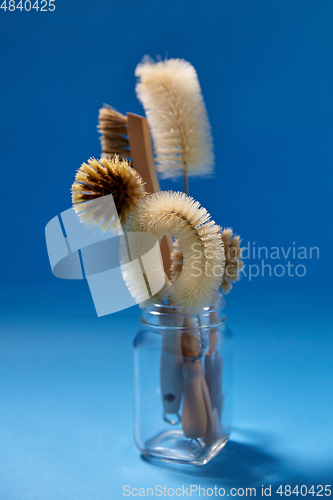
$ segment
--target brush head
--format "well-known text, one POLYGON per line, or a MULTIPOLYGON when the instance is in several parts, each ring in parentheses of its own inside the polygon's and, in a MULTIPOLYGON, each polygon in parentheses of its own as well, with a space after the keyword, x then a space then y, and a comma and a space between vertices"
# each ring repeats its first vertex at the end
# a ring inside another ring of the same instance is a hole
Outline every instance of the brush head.
POLYGON ((99 120, 98 129, 101 134, 100 140, 103 154, 107 156, 110 156, 117 153, 121 158, 128 158, 131 156, 130 151, 127 127, 127 117, 114 109, 107 105, 103 105, 105 106, 99 110, 99 120))
POLYGON ((218 226, 211 220, 210 216, 204 208, 192 198, 180 193, 164 191, 147 196, 137 204, 129 216, 126 230, 130 232, 146 232, 154 234, 160 241, 165 234, 169 233, 178 240, 183 257, 183 264, 181 274, 167 291, 172 304, 179 308, 180 313, 191 313, 195 314, 203 308, 209 306, 217 294, 223 276, 224 264, 224 254, 223 245, 218 226))
POLYGON ((88 160, 88 163, 83 163, 77 172, 75 180, 72 186, 72 200, 75 210, 86 225, 98 225, 102 231, 119 229, 119 222, 124 226, 128 215, 133 208, 145 195, 142 180, 134 169, 131 168, 127 160, 121 159, 116 154, 112 157, 106 157, 99 160, 92 158, 88 160), (110 199, 105 198, 106 202, 103 202, 103 198, 111 194, 114 202, 110 204, 110 199))
POLYGON ((214 165, 213 144, 210 126, 196 71, 192 65, 183 59, 170 59, 156 63, 152 60, 145 58, 142 63, 137 66, 135 74, 138 78, 136 89, 137 95, 145 110, 150 125, 154 143, 158 170, 165 177, 175 177, 183 175, 185 170, 187 176, 203 176, 212 174, 214 165))
POLYGON ((223 278, 221 284, 221 288, 223 293, 228 293, 232 288, 232 284, 240 279, 239 273, 243 267, 244 263, 240 260, 242 251, 240 247, 240 237, 234 235, 232 229, 228 228, 221 231, 221 237, 223 241, 225 252, 225 270, 223 278))

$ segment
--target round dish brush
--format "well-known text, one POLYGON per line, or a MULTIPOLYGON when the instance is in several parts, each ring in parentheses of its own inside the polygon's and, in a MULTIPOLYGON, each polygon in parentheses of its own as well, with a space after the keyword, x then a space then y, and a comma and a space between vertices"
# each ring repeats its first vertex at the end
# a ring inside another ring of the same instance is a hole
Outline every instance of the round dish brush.
POLYGON ((79 215, 81 220, 88 226, 93 225, 99 226, 102 231, 113 230, 119 229, 118 219, 114 209, 114 205, 103 202, 103 197, 112 195, 115 206, 122 226, 126 223, 127 217, 134 206, 145 196, 144 187, 142 180, 135 170, 131 168, 126 159, 120 159, 117 154, 112 157, 104 157, 99 160, 90 157, 87 163, 83 163, 77 173, 72 188, 72 199, 75 210, 79 215))

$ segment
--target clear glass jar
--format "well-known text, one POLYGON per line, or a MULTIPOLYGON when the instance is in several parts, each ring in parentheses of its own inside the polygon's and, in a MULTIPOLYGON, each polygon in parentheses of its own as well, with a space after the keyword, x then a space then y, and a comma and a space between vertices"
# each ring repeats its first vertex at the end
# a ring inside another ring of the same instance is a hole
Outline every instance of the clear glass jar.
POLYGON ((142 454, 147 457, 196 465, 204 465, 220 452, 227 442, 230 434, 232 405, 231 390, 232 334, 225 324, 226 317, 223 313, 224 300, 221 296, 216 304, 204 309, 196 316, 181 316, 173 307, 161 304, 154 304, 145 309, 140 319, 142 326, 134 341, 134 361, 135 441, 142 454))

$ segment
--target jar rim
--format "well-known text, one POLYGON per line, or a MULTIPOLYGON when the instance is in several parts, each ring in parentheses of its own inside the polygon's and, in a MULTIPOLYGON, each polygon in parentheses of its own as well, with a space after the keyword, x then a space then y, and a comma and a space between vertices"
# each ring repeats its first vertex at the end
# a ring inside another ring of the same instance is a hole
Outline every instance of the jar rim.
POLYGON ((200 329, 208 329, 221 326, 226 320, 225 314, 221 314, 225 304, 222 294, 219 294, 218 300, 213 304, 204 308, 197 314, 183 314, 176 312, 177 308, 174 306, 168 304, 158 303, 151 304, 144 309, 140 318, 140 322, 145 325, 149 325, 159 329, 168 330, 174 330, 191 331, 200 329), (193 321, 193 325, 187 326, 183 325, 185 317, 193 321), (173 317, 174 321, 167 320, 167 318, 173 317))
POLYGON ((226 316, 224 315, 218 322, 201 325, 196 325, 191 327, 177 326, 168 326, 155 323, 151 323, 144 320, 145 319, 141 316, 139 319, 140 323, 147 326, 151 326, 155 329, 169 331, 184 331, 193 332, 193 330, 205 330, 209 331, 212 328, 217 328, 224 324, 226 320, 226 316))

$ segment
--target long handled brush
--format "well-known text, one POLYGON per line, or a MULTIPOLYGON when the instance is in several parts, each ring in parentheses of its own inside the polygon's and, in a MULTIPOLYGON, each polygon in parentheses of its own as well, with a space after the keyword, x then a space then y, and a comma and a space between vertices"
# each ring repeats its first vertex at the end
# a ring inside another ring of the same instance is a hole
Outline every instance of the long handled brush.
MULTIPOLYGON (((205 442, 211 444, 212 436, 216 435, 209 394, 198 350, 198 339, 195 333, 196 328, 188 314, 197 314, 202 308, 210 305, 217 293, 224 267, 224 250, 218 227, 210 219, 210 215, 194 200, 183 193, 161 192, 146 197, 137 204, 129 215, 126 230, 137 233, 149 232, 161 239, 166 232, 171 233, 182 248, 184 261, 181 275, 168 291, 172 305, 175 305, 179 313, 185 314, 184 327, 192 326, 190 343, 183 342, 184 334, 180 339, 177 333, 165 337, 162 343, 160 370, 160 382, 163 405, 165 414, 178 412, 184 385, 184 395, 182 425, 185 436, 191 439, 204 438, 205 442), (180 350, 185 361, 181 363, 180 350)), ((132 273, 124 276, 129 289, 134 288, 132 273)), ((180 326, 173 322, 173 317, 169 313, 170 327, 180 326)), ((179 314, 175 316, 175 321, 181 319, 179 314)))
MULTIPOLYGON (((136 88, 137 95, 145 110, 151 129, 156 157, 157 168, 164 177, 183 177, 185 194, 189 192, 188 180, 190 176, 207 176, 213 172, 214 163, 213 144, 209 122, 196 71, 190 63, 181 59, 170 59, 156 63, 146 57, 142 63, 137 66, 136 73, 138 80, 136 88)), ((182 424, 185 435, 195 439, 203 436, 202 429, 206 426, 208 417, 207 407, 204 403, 202 388, 202 362, 199 358, 195 365, 184 365, 185 386, 182 424), (192 390, 195 386, 198 390, 192 390)), ((173 262, 171 272, 174 288, 184 284, 189 289, 194 285, 192 277, 195 271, 195 266, 192 262, 192 273, 186 272, 186 259, 183 244, 179 240, 174 250, 174 257, 182 259, 181 265, 173 262)), ((204 281, 192 289, 192 294, 198 297, 206 293, 204 281)), ((184 359, 192 358, 185 342, 183 348, 184 359)), ((201 309, 193 307, 192 312, 197 312, 201 309)), ((203 266, 203 273, 206 274, 206 270, 203 266)), ((212 294, 210 300, 215 299, 212 294)), ((202 334, 199 328, 198 335, 202 334)), ((208 395, 208 390, 203 392, 208 395)))
POLYGON ((156 156, 157 170, 165 177, 173 178, 183 176, 185 193, 188 194, 188 177, 193 176, 206 176, 212 174, 214 165, 213 143, 210 126, 196 71, 192 65, 183 59, 170 59, 156 63, 146 57, 143 62, 137 66, 135 74, 138 78, 136 90, 139 99, 142 103, 151 128, 156 156))

